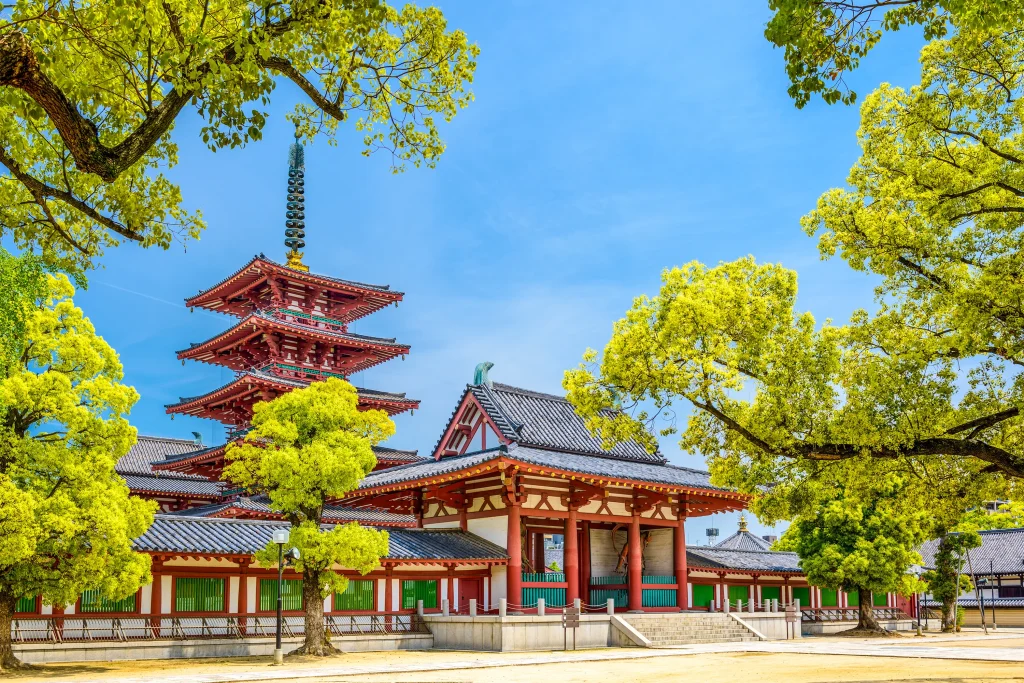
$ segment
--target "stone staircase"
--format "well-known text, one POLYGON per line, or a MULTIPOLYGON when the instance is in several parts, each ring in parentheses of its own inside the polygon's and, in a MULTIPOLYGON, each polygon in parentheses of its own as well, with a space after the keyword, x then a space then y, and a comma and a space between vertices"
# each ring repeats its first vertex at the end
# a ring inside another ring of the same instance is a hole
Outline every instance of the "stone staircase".
POLYGON ((651 643, 650 647, 670 647, 683 645, 731 642, 758 641, 760 637, 727 614, 716 613, 684 612, 661 614, 622 614, 618 615, 651 643))

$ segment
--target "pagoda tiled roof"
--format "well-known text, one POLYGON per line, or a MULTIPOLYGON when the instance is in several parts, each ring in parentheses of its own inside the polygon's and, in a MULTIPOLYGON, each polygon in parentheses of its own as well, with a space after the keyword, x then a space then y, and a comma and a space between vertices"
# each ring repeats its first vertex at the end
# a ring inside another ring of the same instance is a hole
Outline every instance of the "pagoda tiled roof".
MULTIPOLYGON (((979 531, 982 541, 982 546, 970 550, 971 559, 978 575, 988 576, 1006 574, 1020 575, 1024 570, 1024 527, 1013 529, 998 529, 979 531)), ((919 550, 923 560, 923 567, 934 568, 935 556, 940 541, 936 539, 925 542, 919 550)))
POLYGON ((185 300, 186 307, 199 306, 216 311, 220 310, 220 303, 224 295, 223 290, 244 289, 259 279, 268 271, 295 281, 353 294, 369 294, 376 300, 373 305, 363 307, 356 316, 349 316, 349 320, 357 319, 402 299, 405 294, 393 290, 387 285, 369 284, 298 270, 273 260, 260 253, 234 273, 212 286, 185 300))
POLYGON ((733 550, 767 551, 771 551, 771 542, 756 535, 748 531, 741 530, 718 543, 713 547, 722 549, 733 550))
POLYGON ((634 441, 620 442, 610 450, 604 449, 600 438, 591 434, 584 421, 564 397, 520 388, 495 382, 491 384, 468 385, 467 389, 475 398, 507 440, 521 445, 584 455, 609 457, 641 463, 666 464, 666 459, 659 453, 649 453, 643 445, 634 441))
POLYGON ((512 444, 482 451, 393 467, 372 472, 362 481, 358 490, 350 495, 358 495, 359 490, 369 492, 380 488, 473 470, 480 466, 500 459, 535 466, 539 469, 588 475, 615 482, 641 482, 675 487, 682 490, 722 492, 743 501, 743 496, 711 484, 708 472, 666 464, 638 462, 618 458, 576 454, 512 444))
POLYGON ((181 495, 214 499, 220 498, 225 486, 222 482, 205 479, 201 477, 175 474, 168 475, 158 474, 147 475, 127 474, 121 474, 128 486, 133 492, 138 493, 181 495))
POLYGON ((375 446, 373 450, 378 461, 413 463, 420 462, 424 462, 428 459, 418 455, 418 450, 410 450, 396 449, 380 446, 375 446))
MULTIPOLYGON (((266 520, 243 520, 200 517, 185 515, 157 514, 151 528, 133 542, 136 549, 144 552, 189 555, 251 555, 266 546, 276 529, 290 528, 289 522, 266 520)), ((495 563, 508 562, 508 556, 503 548, 473 534, 455 529, 420 529, 388 528, 389 551, 382 561, 389 562, 462 560, 495 563)))
MULTIPOLYGON (((223 452, 227 443, 186 452, 169 455, 162 461, 153 461, 152 465, 158 466, 157 472, 162 471, 159 467, 190 460, 201 460, 206 456, 210 456, 223 452)), ((416 451, 393 449, 381 446, 375 446, 371 448, 379 460, 394 461, 417 462, 425 459, 418 456, 416 451)), ((194 478, 203 478, 196 475, 179 475, 194 478)))
MULTIPOLYGON (((222 393, 226 393, 243 383, 249 382, 266 386, 275 386, 287 390, 307 387, 312 381, 283 377, 261 370, 247 370, 238 373, 233 380, 205 394, 189 397, 181 397, 178 402, 166 405, 165 409, 169 412, 179 412, 181 408, 194 403, 202 403, 215 398, 222 393)), ((409 410, 418 407, 419 400, 407 398, 406 393, 389 392, 356 387, 359 397, 364 400, 405 405, 409 410)))
MULTIPOLYGON (((233 500, 188 509, 174 514, 195 517, 231 517, 240 516, 275 519, 279 519, 282 515, 270 507, 269 497, 263 494, 254 496, 241 496, 233 500)), ((401 514, 375 508, 356 508, 347 506, 329 505, 323 509, 323 520, 328 523, 346 523, 354 521, 373 525, 414 527, 417 523, 416 517, 408 514, 401 514)))
POLYGON ((163 461, 165 457, 197 451, 197 443, 195 439, 181 439, 140 435, 127 454, 121 457, 116 464, 115 469, 119 474, 143 474, 148 475, 153 473, 152 466, 155 462, 163 461))
POLYGON ((742 550, 723 548, 712 546, 688 546, 686 548, 687 566, 697 569, 703 568, 786 573, 802 573, 799 564, 799 558, 796 553, 759 550, 742 550))
MULTIPOLYGON (((386 357, 380 357, 374 362, 359 366, 360 371, 396 355, 408 353, 411 348, 407 345, 399 343, 393 338, 381 338, 304 325, 285 320, 277 316, 263 312, 252 312, 228 329, 202 342, 194 343, 188 348, 176 352, 179 359, 194 357, 200 350, 212 349, 225 342, 235 335, 247 333, 246 326, 253 325, 263 325, 277 329, 292 331, 303 338, 314 338, 318 337, 357 348, 369 349, 376 348, 389 353, 386 357)), ((351 369, 350 374, 359 371, 351 369)))

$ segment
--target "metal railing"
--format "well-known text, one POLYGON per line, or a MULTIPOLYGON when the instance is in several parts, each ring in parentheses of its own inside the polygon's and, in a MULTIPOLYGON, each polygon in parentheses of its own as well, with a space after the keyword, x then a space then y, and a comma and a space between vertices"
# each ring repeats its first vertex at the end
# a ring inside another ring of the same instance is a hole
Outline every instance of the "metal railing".
MULTIPOLYGON (((859 607, 840 608, 836 607, 827 608, 805 608, 801 610, 803 621, 814 623, 848 621, 859 621, 859 607)), ((910 616, 898 608, 888 607, 875 607, 873 610, 875 618, 881 620, 911 620, 910 616)))
MULTIPOLYGON (((15 643, 120 642, 147 640, 184 640, 222 638, 273 638, 276 631, 276 621, 274 616, 184 617, 127 617, 107 618, 64 616, 35 616, 15 619, 12 624, 12 638, 15 643)), ((325 628, 332 635, 341 636, 364 635, 385 635, 411 633, 429 633, 422 618, 414 614, 386 615, 380 614, 360 615, 330 615, 325 617, 325 628)), ((285 637, 302 635, 304 631, 304 616, 287 616, 282 619, 282 633, 285 637)))

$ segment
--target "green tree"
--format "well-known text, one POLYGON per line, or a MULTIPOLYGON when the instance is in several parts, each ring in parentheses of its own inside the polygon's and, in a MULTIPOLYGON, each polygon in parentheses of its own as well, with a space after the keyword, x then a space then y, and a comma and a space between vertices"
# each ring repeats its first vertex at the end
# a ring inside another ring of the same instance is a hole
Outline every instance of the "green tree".
POLYGON ((0 299, 0 368, 6 368, 20 357, 23 349, 27 319, 30 309, 24 305, 26 301, 34 301, 43 297, 46 289, 46 281, 40 260, 28 254, 14 255, 0 247, 0 291, 6 293, 0 299))
MULTIPOLYGON (((255 405, 252 426, 242 443, 228 444, 224 477, 253 491, 269 494, 271 508, 283 514, 292 524, 289 546, 301 552, 296 567, 302 574, 305 617, 305 642, 295 653, 322 656, 336 653, 324 626, 323 599, 331 593, 344 591, 348 579, 332 570, 336 565, 366 573, 378 567, 380 557, 388 553, 388 532, 361 527, 357 522, 322 529, 324 506, 352 491, 377 464, 372 447, 394 434, 394 424, 383 410, 359 411, 357 391, 348 382, 332 378, 255 405)), ((275 566, 278 558, 278 547, 272 542, 255 557, 262 566, 275 566)))
POLYGON ((150 558, 132 550, 132 540, 145 532, 152 520, 156 504, 130 496, 128 487, 114 469, 117 459, 128 451, 137 436, 125 417, 139 396, 132 387, 122 385, 122 367, 114 350, 100 337, 72 299, 74 290, 65 276, 48 276, 46 297, 20 299, 26 327, 18 361, 5 367, 0 378, 0 670, 19 666, 11 647, 11 624, 16 602, 23 596, 41 595, 46 604, 63 605, 73 603, 85 589, 100 589, 109 599, 122 599, 150 580, 150 558))
POLYGON ((183 209, 179 187, 163 174, 179 160, 170 132, 182 111, 192 109, 204 122, 200 135, 210 149, 240 146, 261 138, 272 94, 279 83, 289 81, 301 91, 302 100, 290 115, 307 141, 321 134, 334 144, 339 124, 348 121, 363 138, 365 155, 380 150, 390 154, 395 171, 407 164, 433 166, 444 149, 437 125, 468 104, 478 50, 460 30, 450 30, 440 10, 407 5, 398 10, 379 0, 223 0, 216 2, 157 0, 124 3, 95 0, 25 0, 0 5, 0 164, 9 174, 0 178, 0 236, 10 234, 18 247, 39 250, 50 265, 70 273, 90 267, 103 250, 124 240, 166 248, 174 241, 198 237, 204 226, 201 213, 183 209))
POLYGON ((817 93, 827 103, 853 103, 857 96, 845 83, 845 78, 880 40, 884 32, 895 31, 908 26, 920 26, 927 40, 946 37, 951 31, 969 33, 1002 28, 1013 29, 1024 20, 1024 4, 1019 0, 769 0, 769 7, 773 14, 765 29, 765 37, 776 46, 784 48, 787 75, 791 82, 789 94, 801 108, 817 93))
POLYGON ((957 631, 957 600, 960 595, 974 588, 969 576, 963 574, 963 559, 968 551, 981 546, 981 537, 975 530, 966 532, 946 532, 941 535, 934 558, 934 566, 924 573, 923 578, 933 599, 942 603, 941 616, 941 631, 946 632, 957 631))
MULTIPOLYGON (((918 507, 913 496, 908 496, 908 486, 902 476, 890 475, 875 479, 870 486, 855 492, 841 482, 836 482, 829 496, 823 498, 796 517, 779 542, 779 548, 798 552, 800 565, 811 584, 857 593, 859 606, 859 624, 851 633, 863 631, 884 632, 874 617, 872 593, 895 592, 908 596, 919 591, 919 581, 907 570, 923 561, 915 549, 926 539, 929 525, 929 511, 918 507)), ((836 474, 858 476, 844 468, 836 474)))

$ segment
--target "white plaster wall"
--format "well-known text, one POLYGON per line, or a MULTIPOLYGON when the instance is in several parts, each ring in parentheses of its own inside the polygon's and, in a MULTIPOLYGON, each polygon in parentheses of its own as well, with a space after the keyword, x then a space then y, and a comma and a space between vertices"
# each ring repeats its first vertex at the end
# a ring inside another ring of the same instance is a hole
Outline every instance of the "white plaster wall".
POLYGON ((229 577, 229 596, 228 613, 238 613, 239 577, 229 577))
POLYGON ((617 532, 614 537, 610 530, 598 529, 592 529, 590 538, 591 546, 591 575, 595 577, 613 575, 618 561, 618 554, 626 540, 626 534, 622 532, 617 532))
POLYGON ((445 579, 441 579, 439 582, 440 591, 439 600, 449 600, 450 609, 452 608, 451 603, 449 599, 447 587, 448 587, 448 581, 445 579))
POLYGON ((427 519, 424 519, 424 528, 437 528, 441 529, 448 528, 459 528, 460 526, 459 521, 457 520, 430 523, 427 519))
POLYGON ((246 605, 246 612, 251 614, 256 612, 256 599, 257 577, 246 577, 247 592, 246 605))
POLYGON ((52 614, 53 613, 53 609, 52 605, 43 604, 41 610, 41 614, 46 615, 52 614))
POLYGON ((161 596, 160 614, 171 614, 172 610, 172 604, 171 600, 172 596, 172 577, 166 575, 160 577, 161 583, 161 596))
POLYGON ((329 594, 328 596, 324 598, 323 607, 324 613, 332 611, 333 594, 329 594))
POLYGON ((401 581, 397 579, 393 579, 391 582, 392 598, 392 604, 397 609, 401 609, 401 581))
POLYGON ((649 532, 650 540, 644 551, 644 573, 648 575, 674 575, 673 529, 656 529, 649 532))
POLYGON ((506 566, 496 565, 491 568, 490 593, 489 599, 492 607, 497 608, 500 599, 507 598, 507 570, 506 566))
POLYGON ((385 579, 378 579, 376 588, 377 604, 377 611, 383 612, 385 608, 385 592, 387 588, 385 579))
POLYGON ((140 601, 141 599, 140 613, 145 614, 151 614, 152 584, 152 583, 143 586, 141 590, 140 601))
POLYGON ((507 539, 508 517, 502 516, 481 518, 468 520, 468 531, 507 550, 507 539))

